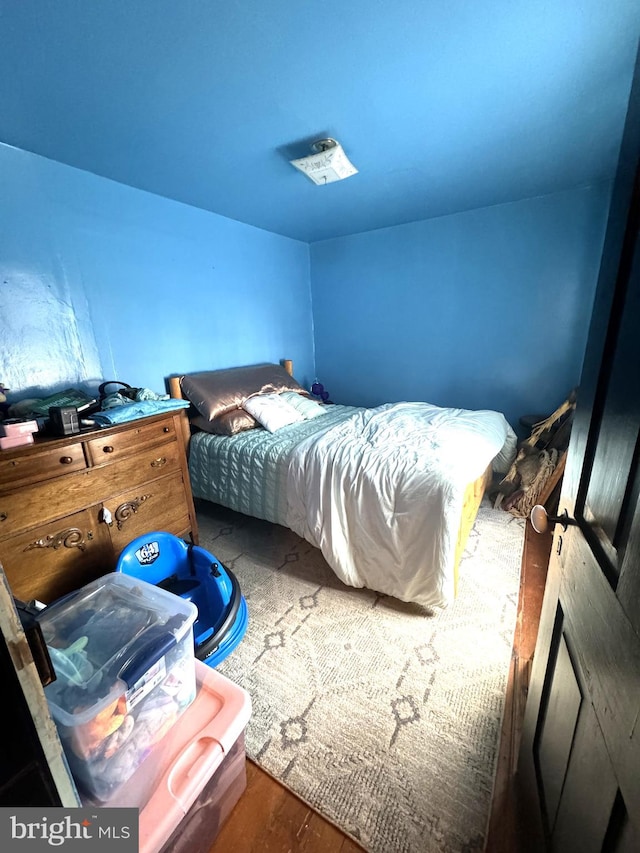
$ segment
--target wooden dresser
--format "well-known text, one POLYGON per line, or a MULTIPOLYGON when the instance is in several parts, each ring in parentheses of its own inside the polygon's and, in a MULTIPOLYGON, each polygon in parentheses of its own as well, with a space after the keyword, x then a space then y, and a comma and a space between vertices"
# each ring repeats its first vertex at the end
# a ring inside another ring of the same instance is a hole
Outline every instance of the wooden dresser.
POLYGON ((129 422, 119 426, 58 438, 37 438, 35 444, 0 452, 0 560, 14 597, 27 601, 35 598, 47 604, 103 574, 114 571, 120 551, 135 537, 154 530, 167 531, 198 543, 197 524, 189 480, 186 453, 187 419, 183 409, 129 422))

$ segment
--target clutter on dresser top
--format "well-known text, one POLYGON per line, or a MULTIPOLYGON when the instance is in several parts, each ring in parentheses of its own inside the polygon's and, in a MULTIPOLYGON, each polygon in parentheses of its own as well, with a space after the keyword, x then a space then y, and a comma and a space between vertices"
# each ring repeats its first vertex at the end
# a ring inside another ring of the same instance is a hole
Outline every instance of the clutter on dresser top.
POLYGON ((168 394, 159 394, 147 388, 133 388, 126 383, 111 381, 101 384, 95 397, 72 387, 43 398, 31 398, 18 401, 9 405, 8 410, 9 419, 3 421, 0 414, 0 425, 29 423, 29 427, 15 428, 4 433, 0 427, 0 449, 7 449, 33 443, 35 434, 40 433, 47 436, 67 436, 120 424, 172 410, 188 407, 188 402, 171 399, 168 394), (119 386, 117 391, 112 386, 119 386))

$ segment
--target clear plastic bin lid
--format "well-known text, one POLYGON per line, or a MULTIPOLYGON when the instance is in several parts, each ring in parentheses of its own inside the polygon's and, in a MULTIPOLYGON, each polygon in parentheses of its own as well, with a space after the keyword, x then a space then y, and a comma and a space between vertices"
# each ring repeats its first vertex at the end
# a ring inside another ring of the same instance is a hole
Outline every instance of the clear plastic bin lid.
POLYGON ((197 616, 197 609, 194 604, 151 584, 120 573, 110 573, 45 608, 38 616, 57 678, 44 690, 55 717, 80 714, 88 717, 122 693, 135 685, 146 672, 180 642, 191 628, 197 616))

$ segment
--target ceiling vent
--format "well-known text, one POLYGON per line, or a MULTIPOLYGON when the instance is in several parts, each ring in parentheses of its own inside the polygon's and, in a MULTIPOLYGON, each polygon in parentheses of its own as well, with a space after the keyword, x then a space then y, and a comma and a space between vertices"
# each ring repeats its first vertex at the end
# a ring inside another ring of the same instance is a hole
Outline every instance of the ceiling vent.
POLYGON ((350 162, 341 146, 335 139, 325 138, 312 143, 311 148, 314 153, 306 157, 289 161, 292 165, 304 174, 315 184, 322 185, 342 180, 357 173, 357 169, 350 162))

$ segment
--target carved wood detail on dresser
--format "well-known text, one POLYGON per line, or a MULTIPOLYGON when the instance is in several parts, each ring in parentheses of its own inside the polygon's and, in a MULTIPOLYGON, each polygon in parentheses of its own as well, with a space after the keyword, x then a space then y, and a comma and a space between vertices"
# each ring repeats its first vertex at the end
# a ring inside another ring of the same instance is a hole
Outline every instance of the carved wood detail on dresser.
POLYGON ((198 543, 197 524, 188 473, 185 438, 188 433, 186 414, 181 410, 136 420, 114 427, 58 438, 39 437, 34 444, 0 452, 0 559, 13 595, 22 600, 37 599, 47 604, 103 574, 114 571, 119 553, 133 538, 154 530, 163 530, 198 543))

